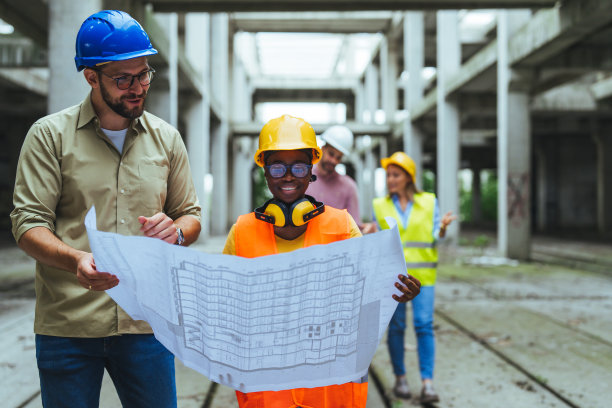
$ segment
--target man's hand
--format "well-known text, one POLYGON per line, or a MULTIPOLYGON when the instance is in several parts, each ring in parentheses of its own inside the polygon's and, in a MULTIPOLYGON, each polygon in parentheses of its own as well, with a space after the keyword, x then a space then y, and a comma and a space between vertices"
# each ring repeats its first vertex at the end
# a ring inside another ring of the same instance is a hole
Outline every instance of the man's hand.
POLYGON ((361 228, 361 233, 364 235, 371 233, 373 233, 377 231, 377 227, 375 222, 371 222, 367 223, 364 223, 361 228))
POLYGON ((160 239, 168 243, 172 244, 176 243, 178 236, 175 224, 173 220, 165 214, 160 212, 150 217, 139 216, 138 221, 143 225, 140 229, 144 234, 144 235, 148 237, 160 239))
POLYGON ((93 258, 93 254, 89 253, 83 253, 85 254, 78 259, 76 275, 80 285, 88 290, 103 291, 112 288, 118 285, 119 281, 115 275, 105 272, 98 272, 93 258))
POLYGON ((393 299, 400 303, 404 303, 410 301, 420 293, 421 284, 419 280, 413 276, 409 275, 398 275, 398 279, 402 282, 396 282, 395 287, 399 289, 403 294, 402 296, 392 295, 393 299))

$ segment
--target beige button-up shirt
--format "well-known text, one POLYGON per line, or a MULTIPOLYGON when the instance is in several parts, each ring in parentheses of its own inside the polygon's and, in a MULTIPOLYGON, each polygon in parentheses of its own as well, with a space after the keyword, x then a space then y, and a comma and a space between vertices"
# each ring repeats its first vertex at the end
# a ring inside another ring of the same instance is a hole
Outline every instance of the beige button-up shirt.
MULTIPOLYGON (((18 241, 27 230, 37 226, 46 227, 66 244, 79 250, 90 251, 83 218, 92 205, 96 208, 98 230, 130 235, 142 235, 137 217, 163 212, 174 220, 187 214, 200 219, 200 208, 191 176, 186 149, 178 131, 162 120, 146 112, 140 118, 133 120, 127 132, 122 154, 100 129, 99 121, 88 96, 81 104, 42 118, 32 125, 23 144, 18 164, 14 194, 14 209, 11 214, 14 238, 18 241)), ((37 262, 36 271, 36 305, 34 331, 39 334, 69 337, 101 337, 129 333, 151 333, 151 328, 145 321, 133 321, 105 292, 88 291, 79 285, 75 274, 37 262)))

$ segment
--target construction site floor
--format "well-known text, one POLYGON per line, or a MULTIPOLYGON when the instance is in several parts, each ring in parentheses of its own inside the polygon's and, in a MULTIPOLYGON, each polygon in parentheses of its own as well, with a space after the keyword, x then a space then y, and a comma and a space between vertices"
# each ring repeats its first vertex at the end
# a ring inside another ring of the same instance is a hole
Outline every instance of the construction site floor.
MULTIPOLYGON (((602 243, 562 240, 549 237, 534 237, 532 244, 532 262, 520 263, 496 256, 494 240, 480 235, 473 235, 458 248, 442 250, 436 294, 435 328, 437 347, 435 374, 435 385, 441 399, 436 407, 459 408, 500 407, 504 408, 555 407, 603 408, 612 406, 612 261, 611 245, 602 243)), ((0 397, 3 407, 40 408, 41 404, 32 328, 34 311, 34 262, 13 245, 4 245, 0 250, 0 397)), ((385 341, 381 341, 371 366, 367 408, 410 407, 419 406, 420 383, 414 335, 409 312, 406 342, 407 376, 414 395, 410 400, 395 399, 391 391, 394 380, 385 341)), ((177 361, 178 406, 184 408, 237 408, 233 390, 214 383, 177 361)), ((112 408, 121 406, 110 379, 105 375, 99 407, 112 408)), ((219 253, 225 237, 213 237, 196 243, 194 247, 207 253, 219 253)))

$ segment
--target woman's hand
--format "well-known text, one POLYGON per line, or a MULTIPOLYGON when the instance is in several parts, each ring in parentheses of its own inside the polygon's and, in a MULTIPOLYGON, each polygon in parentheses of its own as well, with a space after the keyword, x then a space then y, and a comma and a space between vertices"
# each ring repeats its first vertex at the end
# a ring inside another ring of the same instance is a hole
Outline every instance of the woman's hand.
POLYGON ((439 236, 441 238, 445 236, 447 227, 455 220, 457 219, 457 216, 453 215, 451 211, 448 211, 441 219, 441 223, 440 227, 439 236))

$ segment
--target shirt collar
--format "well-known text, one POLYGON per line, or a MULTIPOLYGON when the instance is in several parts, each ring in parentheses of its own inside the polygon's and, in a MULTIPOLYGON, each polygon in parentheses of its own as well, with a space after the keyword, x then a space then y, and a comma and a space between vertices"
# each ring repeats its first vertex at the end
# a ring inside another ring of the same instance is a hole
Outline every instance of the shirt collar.
MULTIPOLYGON (((81 104, 80 113, 77 128, 78 129, 82 128, 93 120, 97 119, 97 115, 91 101, 91 91, 86 97, 81 104)), ((133 120, 132 120, 128 128, 134 129, 138 134, 138 129, 143 129, 141 121, 142 116, 133 120)), ((96 124, 100 128, 99 119, 96 124)))

